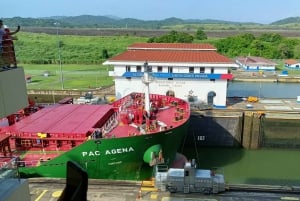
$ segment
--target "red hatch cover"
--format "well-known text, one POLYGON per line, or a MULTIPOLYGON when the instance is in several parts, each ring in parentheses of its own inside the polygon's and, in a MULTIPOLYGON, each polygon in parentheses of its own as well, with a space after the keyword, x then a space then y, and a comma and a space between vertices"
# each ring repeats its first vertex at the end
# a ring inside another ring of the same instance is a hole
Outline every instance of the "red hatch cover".
POLYGON ((11 126, 9 130, 12 131, 27 133, 36 133, 40 132, 45 133, 55 133, 84 134, 86 133, 97 124, 102 121, 105 121, 110 112, 112 113, 112 105, 87 105, 67 104, 62 105, 58 105, 47 107, 27 117, 21 121, 11 126))

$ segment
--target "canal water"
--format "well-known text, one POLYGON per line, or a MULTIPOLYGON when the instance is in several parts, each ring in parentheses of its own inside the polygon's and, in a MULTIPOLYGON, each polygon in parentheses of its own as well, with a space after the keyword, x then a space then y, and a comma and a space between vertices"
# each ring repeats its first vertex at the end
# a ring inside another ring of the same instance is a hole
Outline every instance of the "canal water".
POLYGON ((224 174, 226 182, 232 184, 248 184, 271 185, 300 186, 300 174, 299 170, 300 164, 300 150, 278 149, 270 149, 248 150, 240 148, 210 147, 198 147, 197 150, 190 148, 185 149, 185 155, 189 158, 195 158, 198 162, 198 168, 205 169, 217 168, 218 172, 224 174))
POLYGON ((300 96, 300 83, 286 83, 266 82, 229 82, 228 85, 227 93, 227 97, 243 97, 254 96, 262 98, 297 98, 297 96, 300 96))
MULTIPOLYGON (((300 186, 300 149, 287 149, 263 148, 256 150, 248 150, 241 148, 217 147, 199 147, 184 147, 184 153, 189 159, 194 158, 198 161, 199 167, 205 169, 216 168, 225 175, 226 182, 233 184, 251 184, 274 185, 300 186)), ((230 82, 228 86, 228 91, 227 96, 232 97, 236 96, 241 97, 255 96, 263 98, 297 98, 300 94, 300 83, 268 83, 246 82, 230 82)))

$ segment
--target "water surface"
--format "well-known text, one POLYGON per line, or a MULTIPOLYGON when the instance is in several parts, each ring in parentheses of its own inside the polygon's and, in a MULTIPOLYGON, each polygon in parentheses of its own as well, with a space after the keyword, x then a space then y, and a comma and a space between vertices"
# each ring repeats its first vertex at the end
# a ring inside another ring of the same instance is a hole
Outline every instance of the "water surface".
POLYGON ((264 98, 295 98, 300 95, 300 83, 289 83, 257 82, 228 82, 227 98, 228 97, 232 97, 236 96, 239 97, 243 97, 254 96, 264 98))
POLYGON ((240 148, 231 148, 209 147, 203 147, 196 150, 191 148, 185 150, 188 158, 196 158, 199 162, 200 168, 209 169, 216 167, 225 175, 226 182, 233 184, 253 184, 276 185, 300 186, 300 150, 270 149, 248 150, 240 148))

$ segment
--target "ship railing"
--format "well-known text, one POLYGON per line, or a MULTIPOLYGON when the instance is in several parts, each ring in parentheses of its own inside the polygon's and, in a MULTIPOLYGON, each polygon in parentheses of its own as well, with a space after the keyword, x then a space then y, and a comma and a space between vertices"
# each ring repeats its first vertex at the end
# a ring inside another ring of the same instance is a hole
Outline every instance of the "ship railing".
POLYGON ((12 168, 10 169, 1 169, 0 174, 0 181, 1 179, 5 179, 16 178, 17 176, 17 169, 12 168))
POLYGON ((5 159, 3 160, 5 161, 0 162, 0 179, 16 178, 17 172, 17 158, 15 157, 0 157, 5 159))
POLYGON ((102 135, 102 132, 103 134, 102 129, 95 129, 93 133, 89 136, 89 139, 96 139, 104 137, 102 135))
POLYGON ((113 103, 113 106, 119 109, 120 110, 123 106, 124 108, 125 104, 129 102, 132 98, 129 94, 128 96, 122 98, 118 100, 113 103))
POLYGON ((167 124, 161 121, 157 120, 157 123, 159 127, 160 131, 166 130, 167 126, 167 124))
POLYGON ((128 96, 122 100, 120 105, 119 108, 119 112, 123 111, 127 108, 131 107, 133 103, 133 98, 132 100, 131 96, 128 96))
POLYGON ((95 129, 95 130, 90 136, 91 139, 95 139, 102 138, 106 137, 108 133, 112 131, 118 124, 119 122, 118 120, 119 112, 117 112, 113 114, 105 124, 101 128, 97 129, 95 129))
POLYGON ((38 166, 41 162, 41 160, 27 160, 29 161, 25 160, 27 161, 23 160, 19 160, 18 162, 17 160, 17 166, 20 167, 31 167, 38 166))
POLYGON ((10 169, 15 168, 16 164, 16 157, 2 157, 0 158, 4 158, 8 159, 6 161, 0 162, 0 167, 1 171, 3 169, 10 169))
POLYGON ((2 173, 2 170, 11 169, 17 169, 19 167, 32 167, 37 166, 44 162, 49 161, 47 160, 29 160, 27 161, 23 160, 18 159, 20 158, 14 157, 11 161, 3 163, 1 164, 0 162, 0 169, 2 173))

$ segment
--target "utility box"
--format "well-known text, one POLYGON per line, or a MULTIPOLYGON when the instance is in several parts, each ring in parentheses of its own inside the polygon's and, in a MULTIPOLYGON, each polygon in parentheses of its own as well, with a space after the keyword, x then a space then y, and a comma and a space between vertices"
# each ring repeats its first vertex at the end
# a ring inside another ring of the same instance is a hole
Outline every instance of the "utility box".
POLYGON ((25 76, 23 68, 19 67, 8 70, 0 72, 0 118, 6 117, 12 114, 17 112, 19 110, 24 108, 28 106, 28 98, 26 85, 25 76))

